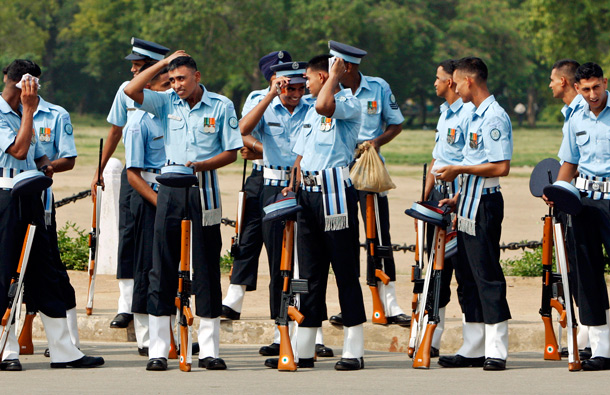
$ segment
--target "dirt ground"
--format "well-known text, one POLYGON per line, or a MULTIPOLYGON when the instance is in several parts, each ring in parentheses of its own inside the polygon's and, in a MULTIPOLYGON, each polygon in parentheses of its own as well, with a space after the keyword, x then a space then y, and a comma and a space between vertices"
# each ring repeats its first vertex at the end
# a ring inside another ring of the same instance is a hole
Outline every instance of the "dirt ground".
MULTIPOLYGON (((533 197, 529 191, 529 178, 532 168, 513 168, 510 175, 500 180, 505 203, 505 213, 501 243, 517 242, 525 240, 542 240, 542 218, 546 212, 546 207, 541 200, 533 197)), ((404 214, 404 210, 410 207, 414 201, 418 200, 421 193, 421 168, 412 166, 399 166, 389 169, 397 188, 389 192, 391 219, 392 243, 414 245, 415 239, 413 220, 404 214)), ((55 175, 53 188, 56 200, 73 195, 88 188, 94 173, 94 167, 78 166, 78 159, 75 169, 68 173, 55 175)), ((220 170, 219 175, 224 217, 235 219, 237 194, 241 186, 241 176, 242 162, 239 158, 237 163, 220 170)), ((88 230, 90 226, 92 205, 88 198, 62 207, 57 210, 58 228, 66 221, 74 222, 80 227, 88 230)), ((396 252, 395 257, 398 274, 409 274, 414 257, 411 252, 396 252)), ((228 249, 234 229, 228 226, 222 226, 223 250, 228 249)), ((512 258, 522 255, 521 250, 513 251, 505 250, 502 254, 502 258, 512 258)), ((266 264, 261 264, 261 274, 265 274, 266 264)), ((262 254, 261 263, 266 262, 266 255, 262 254)), ((364 265, 364 254, 362 254, 362 265, 364 265)), ((365 239, 361 230, 361 240, 365 239)))

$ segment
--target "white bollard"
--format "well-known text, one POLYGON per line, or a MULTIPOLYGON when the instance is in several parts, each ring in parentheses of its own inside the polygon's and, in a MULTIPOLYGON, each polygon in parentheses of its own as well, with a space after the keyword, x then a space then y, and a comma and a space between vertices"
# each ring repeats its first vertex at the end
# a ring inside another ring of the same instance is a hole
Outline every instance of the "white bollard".
POLYGON ((121 173, 123 166, 122 162, 115 158, 110 158, 103 172, 104 182, 105 186, 102 201, 100 225, 100 233, 98 241, 98 249, 97 274, 116 274, 117 264, 118 242, 118 227, 119 197, 121 173))

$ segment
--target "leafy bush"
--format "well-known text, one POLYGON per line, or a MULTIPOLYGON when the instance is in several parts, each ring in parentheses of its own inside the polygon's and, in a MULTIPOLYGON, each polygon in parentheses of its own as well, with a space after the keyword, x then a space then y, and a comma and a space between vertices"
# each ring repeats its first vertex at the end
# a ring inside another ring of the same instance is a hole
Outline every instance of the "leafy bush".
POLYGON ((65 223, 64 227, 57 231, 58 243, 61 258, 63 262, 68 270, 87 270, 89 257, 88 236, 84 229, 77 227, 76 224, 69 221, 65 223), (76 237, 71 237, 71 234, 76 234, 76 237))
POLYGON ((229 273, 231 270, 233 262, 233 258, 229 251, 227 250, 225 255, 221 256, 220 259, 220 267, 221 273, 229 273))
POLYGON ((501 260, 501 264, 505 275, 512 276, 522 276, 531 277, 542 276, 542 247, 539 247, 532 251, 524 251, 522 257, 511 259, 501 260))

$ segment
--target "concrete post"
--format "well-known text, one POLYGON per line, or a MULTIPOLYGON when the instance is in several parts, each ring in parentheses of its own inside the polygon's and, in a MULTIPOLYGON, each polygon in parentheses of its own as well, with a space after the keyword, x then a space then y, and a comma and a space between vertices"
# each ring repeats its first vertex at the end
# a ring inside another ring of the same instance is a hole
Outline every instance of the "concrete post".
POLYGON ((116 274, 117 264, 118 242, 118 222, 120 181, 123 165, 120 160, 114 158, 110 158, 103 172, 105 188, 102 200, 100 227, 100 234, 98 244, 98 263, 97 274, 116 274))

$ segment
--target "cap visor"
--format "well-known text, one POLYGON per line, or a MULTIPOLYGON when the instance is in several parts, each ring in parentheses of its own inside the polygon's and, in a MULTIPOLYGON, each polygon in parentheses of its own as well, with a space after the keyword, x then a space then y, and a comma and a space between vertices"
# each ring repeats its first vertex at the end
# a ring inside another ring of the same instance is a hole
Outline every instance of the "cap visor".
POLYGON ((290 78, 290 82, 288 83, 293 84, 306 83, 306 82, 305 78, 297 76, 298 77, 288 77, 290 78))
POLYGON ((132 60, 143 60, 148 58, 148 57, 132 53, 125 57, 126 60, 134 61, 132 60))

